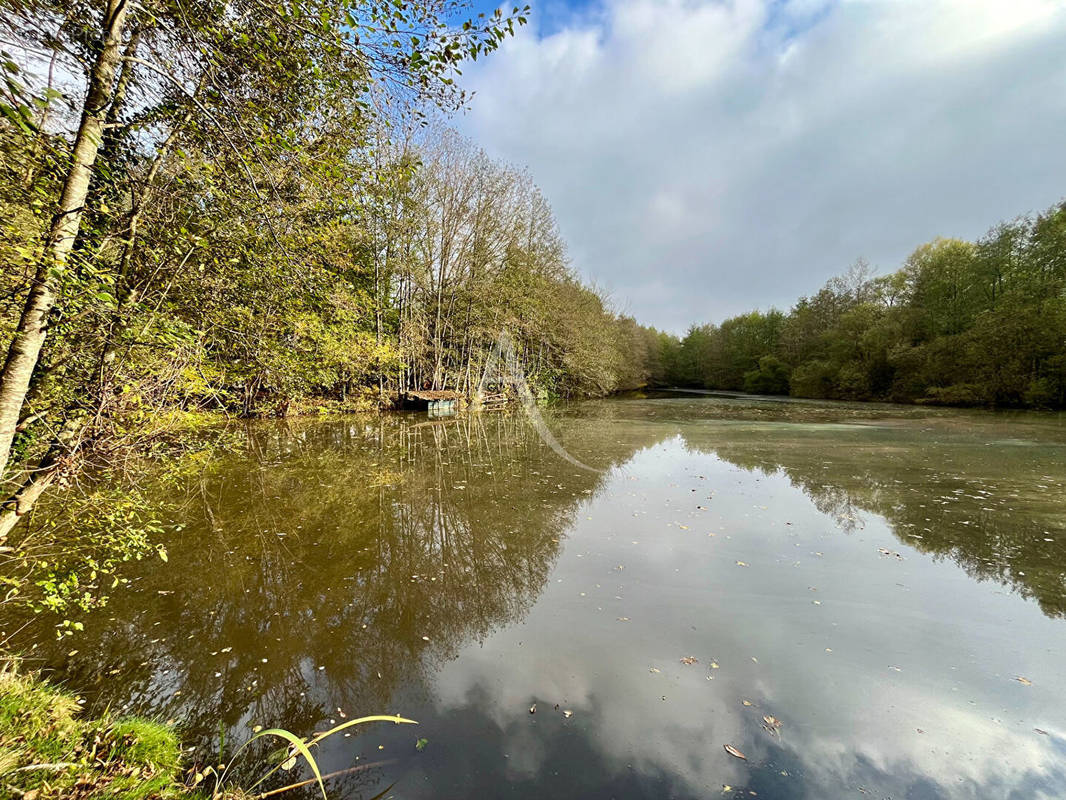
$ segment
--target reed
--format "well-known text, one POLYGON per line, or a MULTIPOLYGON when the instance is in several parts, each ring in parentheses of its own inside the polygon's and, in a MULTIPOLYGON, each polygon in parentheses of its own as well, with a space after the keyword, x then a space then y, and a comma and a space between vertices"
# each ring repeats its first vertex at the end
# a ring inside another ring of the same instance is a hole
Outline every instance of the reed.
POLYGON ((244 792, 260 798, 277 795, 289 790, 316 782, 324 800, 328 800, 324 778, 352 771, 340 770, 324 777, 311 749, 326 739, 348 728, 374 722, 391 722, 395 724, 419 724, 414 720, 392 715, 373 715, 350 720, 337 725, 306 740, 287 730, 280 728, 271 728, 256 732, 237 749, 221 771, 211 767, 195 773, 193 780, 194 787, 211 777, 216 778, 211 800, 219 800, 224 797, 233 765, 250 746, 257 741, 270 737, 282 739, 288 745, 283 759, 244 792), (302 757, 312 772, 314 779, 301 781, 257 795, 254 791, 280 770, 293 767, 298 757, 302 757))

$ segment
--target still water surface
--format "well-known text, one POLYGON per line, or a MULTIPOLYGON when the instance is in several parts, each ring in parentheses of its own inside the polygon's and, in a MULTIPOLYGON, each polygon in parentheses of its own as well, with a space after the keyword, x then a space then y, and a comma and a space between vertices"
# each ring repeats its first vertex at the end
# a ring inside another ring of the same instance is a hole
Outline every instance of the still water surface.
POLYGON ((172 522, 169 563, 147 563, 77 639, 35 651, 89 701, 178 721, 202 753, 247 738, 253 726, 281 725, 304 735, 365 713, 399 713, 420 721, 419 727, 379 724, 328 740, 321 753, 322 772, 371 765, 331 781, 331 798, 371 798, 388 787, 396 798, 1063 798, 1066 787, 1066 417, 677 396, 581 403, 546 414, 550 428, 575 458, 602 471, 581 470, 551 452, 520 413, 431 421, 420 415, 252 427, 182 485, 159 490, 172 522))

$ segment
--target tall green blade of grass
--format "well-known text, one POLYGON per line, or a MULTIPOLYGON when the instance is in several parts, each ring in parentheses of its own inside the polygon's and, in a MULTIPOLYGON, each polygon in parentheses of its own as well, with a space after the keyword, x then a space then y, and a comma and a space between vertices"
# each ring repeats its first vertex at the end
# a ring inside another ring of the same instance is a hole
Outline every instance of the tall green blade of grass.
MULTIPOLYGON (((295 752, 306 760, 314 775, 324 800, 328 800, 321 772, 316 760, 309 749, 338 732, 357 725, 372 722, 392 722, 398 724, 419 724, 415 721, 398 716, 374 715, 347 721, 317 735, 307 742, 286 729, 274 728, 263 730, 256 733, 236 751, 216 783, 216 792, 220 789, 231 766, 246 748, 259 739, 269 736, 277 737, 287 741, 295 752)), ((253 790, 282 767, 277 765, 252 786, 253 790)))

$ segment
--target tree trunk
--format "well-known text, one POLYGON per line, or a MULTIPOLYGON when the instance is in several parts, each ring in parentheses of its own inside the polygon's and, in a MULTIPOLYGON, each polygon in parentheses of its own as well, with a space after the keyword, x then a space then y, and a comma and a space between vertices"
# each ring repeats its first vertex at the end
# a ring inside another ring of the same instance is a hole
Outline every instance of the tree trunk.
POLYGON ((9 535, 22 517, 32 509, 41 495, 62 474, 65 464, 63 455, 77 449, 78 445, 75 441, 81 432, 85 423, 84 415, 77 415, 67 420, 53 440, 46 454, 35 469, 28 476, 22 485, 4 504, 0 512, 0 546, 5 545, 9 535))
POLYGON ((71 163, 38 267, 0 377, 0 476, 7 469, 15 431, 32 375, 38 362, 47 331, 47 320, 56 300, 59 277, 64 269, 80 227, 95 162, 103 139, 105 119, 120 59, 120 46, 128 9, 127 0, 108 0, 102 47, 92 70, 82 116, 74 143, 71 163))

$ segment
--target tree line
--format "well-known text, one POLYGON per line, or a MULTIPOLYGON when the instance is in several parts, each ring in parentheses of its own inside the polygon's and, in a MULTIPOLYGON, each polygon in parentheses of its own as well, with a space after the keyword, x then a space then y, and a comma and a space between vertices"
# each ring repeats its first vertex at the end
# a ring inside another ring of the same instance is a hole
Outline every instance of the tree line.
POLYGON ((1019 408, 1066 408, 1066 202, 1039 214, 998 225, 976 242, 939 238, 917 248, 898 271, 876 276, 863 260, 811 296, 801 298, 788 313, 774 309, 746 313, 715 324, 693 325, 682 338, 646 329, 647 367, 652 383, 800 397, 1019 408))
POLYGON ((649 385, 675 384, 816 397, 1060 407, 1064 406, 1065 208, 1002 226, 975 244, 942 239, 918 249, 899 272, 880 278, 859 267, 785 313, 770 310, 691 329, 683 340, 639 325, 574 274, 548 204, 528 174, 493 159, 439 122, 434 110, 454 110, 468 102, 458 82, 464 62, 489 54, 526 19, 527 7, 461 18, 462 6, 425 0, 296 0, 280 5, 254 0, 172 0, 76 2, 0 0, 0 45, 4 78, 0 104, 0 337, 8 345, 0 379, 0 547, 49 486, 149 447, 192 411, 278 417, 305 411, 387 405, 413 387, 471 392, 482 383, 500 332, 507 330, 534 391, 546 396, 593 396, 649 385))
POLYGON ((410 387, 470 391, 479 385, 500 330, 508 330, 536 391, 565 396, 596 395, 644 383, 643 365, 628 356, 641 329, 571 271, 549 206, 527 174, 492 159, 439 122, 441 115, 468 102, 458 83, 463 62, 489 54, 527 18, 528 7, 461 18, 462 5, 431 0, 295 0, 291 2, 175 0, 77 2, 0 0, 4 79, 0 104, 0 337, 8 347, 0 379, 0 544, 49 486, 150 444, 182 413, 208 411, 255 416, 388 405, 410 387))

